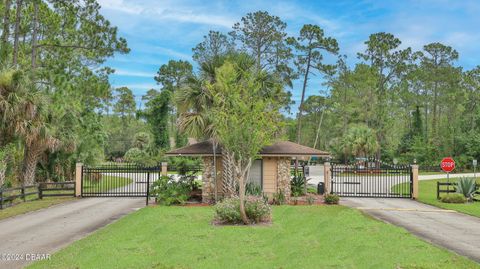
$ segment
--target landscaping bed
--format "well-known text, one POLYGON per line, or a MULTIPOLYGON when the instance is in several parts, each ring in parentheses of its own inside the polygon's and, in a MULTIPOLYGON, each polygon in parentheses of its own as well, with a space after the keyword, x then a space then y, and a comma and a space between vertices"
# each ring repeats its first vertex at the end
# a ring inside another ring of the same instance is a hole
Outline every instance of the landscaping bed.
POLYGON ((253 226, 212 226, 214 211, 213 207, 155 206, 137 211, 77 242, 53 255, 51 260, 34 263, 29 268, 97 268, 100 263, 102 268, 480 268, 479 264, 448 251, 434 246, 415 237, 403 229, 369 218, 356 210, 340 206, 274 206, 272 224, 253 226))

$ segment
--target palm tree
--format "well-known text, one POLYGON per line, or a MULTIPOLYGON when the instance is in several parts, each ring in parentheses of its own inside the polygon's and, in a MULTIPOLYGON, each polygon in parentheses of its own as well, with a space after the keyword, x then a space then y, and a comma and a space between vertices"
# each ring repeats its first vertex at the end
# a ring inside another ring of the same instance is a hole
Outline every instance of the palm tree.
MULTIPOLYGON (((213 102, 213 92, 207 87, 216 83, 216 70, 220 67, 227 61, 234 63, 239 75, 238 80, 239 82, 244 74, 250 73, 256 68, 254 59, 250 56, 244 53, 230 52, 230 53, 213 58, 208 61, 201 63, 199 75, 190 78, 187 85, 178 90, 175 94, 175 99, 180 115, 177 123, 181 131, 199 139, 209 139, 213 142, 214 162, 214 179, 216 184, 216 150, 218 146, 218 142, 216 128, 212 122, 209 110, 213 102)), ((261 92, 265 97, 288 98, 287 94, 283 91, 283 81, 275 74, 257 70, 256 77, 261 86, 261 92)), ((232 185, 235 181, 231 179, 231 184, 224 184, 224 192, 233 193, 236 188, 232 185)), ((223 169, 227 174, 230 166, 228 160, 224 158, 223 169)))
POLYGON ((377 141, 375 132, 371 129, 364 125, 354 126, 349 129, 343 140, 343 145, 345 156, 367 157, 371 154, 375 153, 378 149, 379 145, 377 141))
POLYGON ((2 128, 0 128, 0 146, 4 146, 15 138, 21 139, 24 143, 24 157, 22 173, 23 183, 27 185, 32 185, 35 181, 35 172, 39 157, 45 150, 54 148, 58 145, 58 141, 53 134, 53 129, 48 123, 48 104, 45 94, 35 88, 33 84, 28 79, 21 71, 10 69, 0 71, 0 109, 2 128))

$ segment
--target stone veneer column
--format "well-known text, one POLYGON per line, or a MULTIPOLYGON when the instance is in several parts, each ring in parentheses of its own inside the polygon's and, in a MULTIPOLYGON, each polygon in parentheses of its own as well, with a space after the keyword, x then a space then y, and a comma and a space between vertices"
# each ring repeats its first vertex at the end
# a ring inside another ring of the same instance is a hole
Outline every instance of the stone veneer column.
POLYGON ((203 157, 203 161, 202 188, 202 202, 205 203, 214 203, 214 197, 215 187, 213 177, 213 172, 214 168, 213 163, 213 157, 203 157))
POLYGON ((290 199, 291 194, 290 179, 291 181, 290 165, 291 161, 290 158, 283 158, 281 157, 277 159, 277 192, 283 191, 284 194, 287 201, 291 200, 290 199))

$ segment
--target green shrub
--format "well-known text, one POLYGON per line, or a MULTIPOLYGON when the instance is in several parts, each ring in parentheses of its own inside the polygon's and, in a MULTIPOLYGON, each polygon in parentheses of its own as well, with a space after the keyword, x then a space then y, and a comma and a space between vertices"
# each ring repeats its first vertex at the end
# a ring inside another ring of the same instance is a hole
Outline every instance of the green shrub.
POLYGON ((449 194, 442 197, 441 196, 441 201, 445 203, 464 203, 468 200, 467 199, 463 194, 457 193, 453 193, 455 194, 449 194))
POLYGON ((338 195, 334 194, 326 194, 324 197, 324 202, 327 204, 338 204, 340 199, 338 195))
POLYGON ((144 150, 135 147, 130 149, 124 154, 124 159, 128 162, 134 163, 138 165, 152 165, 154 164, 148 153, 144 150))
POLYGON ((273 204, 278 205, 282 205, 286 203, 286 198, 284 192, 281 190, 277 191, 279 192, 273 194, 273 204))
POLYGON ((307 196, 306 200, 307 204, 311 205, 315 203, 315 198, 312 196, 307 196))
POLYGON ((291 183, 291 192, 292 196, 300 196, 305 195, 305 183, 306 185, 308 180, 302 175, 300 174, 296 174, 292 179, 290 185, 291 183))
POLYGON ((242 221, 240 213, 240 203, 238 198, 227 198, 220 202, 215 205, 215 219, 223 223, 235 224, 236 223, 241 223, 242 221))
MULTIPOLYGON (((238 197, 228 198, 216 204, 215 209, 215 219, 221 223, 230 224, 235 224, 242 223, 240 212, 240 201, 238 197)), ((271 218, 271 209, 267 202, 261 197, 251 196, 247 196, 245 202, 245 209, 247 217, 251 223, 257 223, 269 221, 271 218)))
POLYGON ((248 182, 246 185, 245 192, 246 195, 261 196, 262 194, 262 190, 261 186, 252 182, 248 182))
POLYGON ((245 204, 245 209, 247 216, 251 222, 258 223, 262 222, 269 221, 271 217, 271 209, 269 204, 261 197, 251 196, 247 196, 245 204))
POLYGON ((200 167, 200 165, 196 159, 186 158, 187 157, 184 157, 180 158, 176 158, 174 164, 174 166, 176 169, 180 178, 180 180, 186 183, 190 186, 192 190, 197 190, 199 186, 198 185, 195 181, 196 181, 198 172, 196 168, 200 167))
POLYGON ((189 185, 184 182, 180 181, 176 181, 172 178, 167 176, 163 176, 153 183, 152 187, 150 192, 152 196, 156 197, 158 203, 163 205, 184 204, 188 200, 190 191, 191 189, 189 185))
POLYGON ((457 193, 461 194, 468 200, 472 200, 474 195, 476 191, 476 183, 475 178, 471 178, 463 177, 457 183, 456 189, 457 193))
POLYGON ((316 187, 308 186, 307 189, 307 193, 313 194, 317 194, 317 189, 316 187))

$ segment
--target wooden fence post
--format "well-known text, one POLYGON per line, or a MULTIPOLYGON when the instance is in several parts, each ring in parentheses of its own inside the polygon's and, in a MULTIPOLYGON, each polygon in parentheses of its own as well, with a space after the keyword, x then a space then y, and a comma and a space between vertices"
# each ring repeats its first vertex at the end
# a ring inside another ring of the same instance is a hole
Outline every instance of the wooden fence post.
POLYGON ((0 190, 0 210, 3 209, 3 192, 4 191, 0 190))
POLYGON ((419 166, 415 164, 411 166, 412 168, 412 180, 413 178, 412 187, 412 199, 416 200, 418 199, 419 187, 418 179, 419 177, 419 166))
POLYGON ((161 176, 167 176, 167 170, 168 172, 167 168, 167 164, 168 166, 167 162, 162 162, 161 165, 161 176))
POLYGON ((76 163, 75 178, 75 197, 77 197, 81 196, 82 188, 82 174, 83 164, 81 163, 76 163))
POLYGON ((26 202, 25 190, 25 186, 23 184, 21 190, 21 195, 24 202, 26 202))
POLYGON ((326 194, 330 194, 331 190, 332 192, 331 185, 331 165, 329 162, 325 162, 324 165, 324 193, 326 194))

